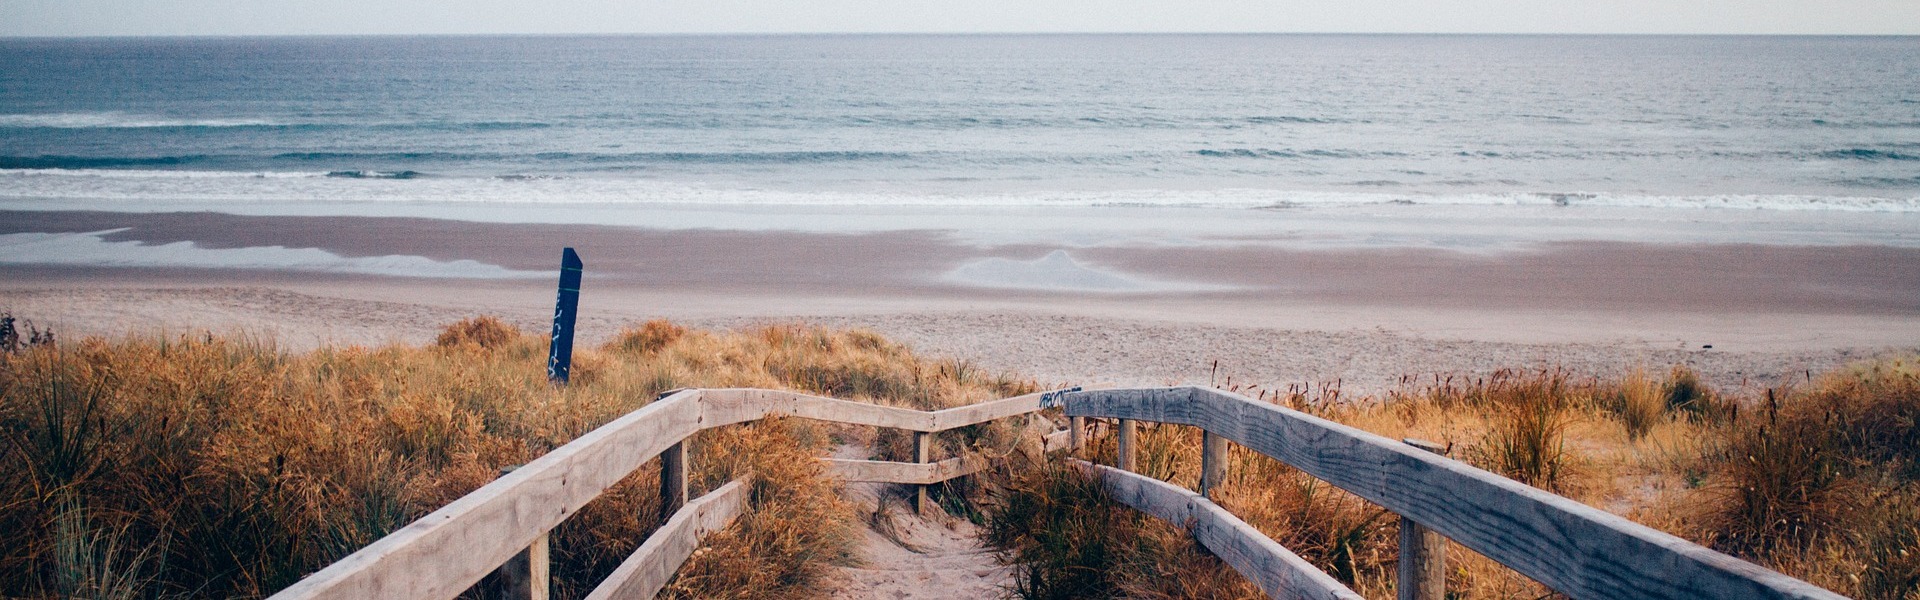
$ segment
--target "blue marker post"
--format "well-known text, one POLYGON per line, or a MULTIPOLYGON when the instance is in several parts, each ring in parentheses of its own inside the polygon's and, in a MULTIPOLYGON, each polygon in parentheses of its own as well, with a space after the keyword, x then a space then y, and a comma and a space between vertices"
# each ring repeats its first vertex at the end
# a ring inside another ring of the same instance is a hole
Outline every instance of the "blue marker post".
POLYGON ((553 322, 548 371, 550 381, 558 385, 564 385, 568 382, 579 293, 584 264, 573 248, 568 247, 564 249, 558 288, 558 295, 553 322))

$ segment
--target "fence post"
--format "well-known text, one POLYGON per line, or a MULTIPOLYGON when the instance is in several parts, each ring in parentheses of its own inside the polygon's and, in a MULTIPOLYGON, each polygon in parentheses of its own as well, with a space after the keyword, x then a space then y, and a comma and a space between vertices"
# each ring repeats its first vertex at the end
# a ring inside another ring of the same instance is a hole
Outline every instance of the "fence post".
MULTIPOLYGON (((914 444, 915 462, 919 464, 926 464, 930 462, 930 452, 931 432, 914 432, 914 444)), ((913 503, 914 509, 917 514, 925 515, 927 511, 928 499, 928 485, 918 484, 915 487, 915 494, 913 503)))
MULTIPOLYGON (((1398 567, 1398 600, 1445 600, 1446 561, 1445 555, 1446 543, 1445 537, 1412 520, 1402 516, 1400 520, 1400 555, 1398 567)), ((1406 438, 1403 442, 1420 449, 1444 455, 1446 450, 1433 442, 1411 438, 1406 438)))
POLYGON ((1131 419, 1118 419, 1116 468, 1131 472, 1136 471, 1136 422, 1131 419))
MULTIPOLYGON (((480 591, 483 598, 505 600, 548 600, 550 591, 550 562, 549 543, 550 533, 543 533, 528 546, 495 570, 488 583, 483 583, 480 591)), ((502 468, 499 473, 503 476, 517 469, 518 465, 502 468)))
POLYGON ((550 591, 550 564, 549 543, 550 533, 543 533, 527 547, 510 559, 497 570, 497 586, 486 597, 507 600, 548 600, 550 591))
POLYGON ((1199 491, 1201 496, 1211 498, 1210 493, 1221 484, 1226 472, 1228 456, 1226 439, 1209 431, 1203 430, 1202 469, 1199 491))
POLYGON ((1069 417, 1069 451, 1076 451, 1083 446, 1085 439, 1085 417, 1079 417, 1069 417))
POLYGON ((548 367, 549 381, 563 386, 569 382, 570 366, 578 304, 579 291, 583 268, 583 263, 573 248, 568 247, 563 250, 562 266, 559 279, 556 306, 552 326, 548 367))
POLYGON ((661 478, 660 483, 661 499, 659 517, 660 522, 664 523, 688 502, 687 451, 688 439, 672 445, 661 454, 661 478))

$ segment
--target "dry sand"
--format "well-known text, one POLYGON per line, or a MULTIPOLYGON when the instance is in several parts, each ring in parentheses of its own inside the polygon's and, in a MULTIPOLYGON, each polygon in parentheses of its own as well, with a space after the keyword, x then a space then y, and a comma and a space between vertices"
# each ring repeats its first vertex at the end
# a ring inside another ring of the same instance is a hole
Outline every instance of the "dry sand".
POLYGON ((873 329, 927 351, 1060 383, 1204 383, 1225 378, 1268 387, 1335 381, 1351 394, 1378 391, 1408 376, 1556 367, 1596 374, 1691 363, 1720 385, 1761 384, 1873 354, 1920 345, 1920 249, 1880 246, 1792 246, 1554 242, 1495 253, 1424 248, 1305 249, 1258 243, 979 246, 938 230, 825 234, 547 224, 515 225, 412 218, 243 216, 224 214, 0 211, 0 233, 118 231, 79 241, 115 245, 113 256, 165 255, 192 241, 194 250, 235 250, 215 261, 267 261, 244 268, 124 268, 0 263, 0 307, 72 335, 201 330, 251 332, 297 350, 321 344, 425 343, 444 324, 474 314, 497 314, 529 328, 543 329, 552 305, 551 271, 561 245, 579 247, 588 264, 579 329, 587 344, 608 338, 626 323, 658 316, 715 327, 796 320, 873 329), (528 276, 497 279, 437 279, 271 269, 275 246, 335 257, 358 266, 473 261, 528 276))
POLYGON ((1012 583, 1012 568, 998 564, 993 550, 981 546, 972 524, 950 517, 922 519, 906 513, 895 516, 883 516, 895 524, 889 527, 898 536, 898 542, 871 528, 864 529, 861 550, 864 561, 860 566, 842 568, 831 597, 844 600, 969 599, 1000 598, 1012 583))
MULTIPOLYGON (((896 299, 760 297, 737 295, 692 295, 676 299, 595 293, 585 292, 579 333, 589 345, 610 338, 622 325, 661 316, 698 326, 729 328, 792 322, 871 329, 930 354, 965 359, 987 370, 1032 376, 1047 384, 1151 385, 1228 382, 1281 390, 1290 385, 1339 386, 1347 396, 1380 392, 1412 379, 1479 375, 1501 368, 1563 368, 1579 374, 1608 375, 1639 367, 1693 366, 1719 386, 1769 385, 1876 354, 1914 350, 1913 323, 1872 316, 1749 314, 1722 318, 1568 313, 1490 314, 1483 311, 1271 305, 1264 307, 1194 303, 1169 313, 1103 303, 1059 304, 947 300, 918 303, 896 299), (1181 317, 1193 312, 1217 315, 1264 308, 1287 315, 1247 315, 1250 325, 1181 317), (1538 322, 1538 328, 1516 329, 1515 323, 1538 322)), ((532 331, 545 328, 552 300, 545 281, 523 285, 527 290, 396 281, 322 284, 257 281, 239 287, 207 287, 123 277, 62 282, 16 280, 0 287, 0 306, 68 337, 136 333, 243 332, 295 351, 323 344, 428 343, 443 325, 465 317, 493 313, 532 331)))
MULTIPOLYGON (((889 600, 967 598, 999 598, 1011 584, 1012 568, 998 563, 992 550, 981 545, 975 525, 933 509, 925 517, 914 514, 907 500, 908 486, 864 482, 848 483, 845 494, 869 525, 861 530, 858 565, 842 567, 832 584, 832 598, 846 600, 889 600)), ((854 446, 842 446, 835 451, 836 458, 855 459, 867 457, 871 452, 854 446)))

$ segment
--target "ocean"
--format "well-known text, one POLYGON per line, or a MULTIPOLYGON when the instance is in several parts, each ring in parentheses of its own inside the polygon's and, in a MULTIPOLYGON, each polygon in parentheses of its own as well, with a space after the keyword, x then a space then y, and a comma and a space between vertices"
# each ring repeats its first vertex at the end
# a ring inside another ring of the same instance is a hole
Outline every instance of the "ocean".
POLYGON ((1920 39, 1908 37, 1233 35, 836 35, 824 36, 404 37, 0 39, 0 208, 160 211, 169 208, 371 212, 387 205, 454 219, 489 206, 1076 207, 1201 207, 1216 208, 1499 206, 1920 212, 1920 39))

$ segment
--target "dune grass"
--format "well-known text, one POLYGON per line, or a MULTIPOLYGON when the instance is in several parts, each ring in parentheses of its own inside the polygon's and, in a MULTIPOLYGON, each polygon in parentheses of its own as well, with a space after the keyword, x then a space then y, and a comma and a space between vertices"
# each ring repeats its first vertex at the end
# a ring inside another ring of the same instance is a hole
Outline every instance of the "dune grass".
MULTIPOLYGON (((870 333, 782 325, 727 333, 691 330, 658 320, 629 328, 604 346, 577 352, 571 387, 555 388, 544 381, 545 340, 483 317, 453 324, 429 347, 330 348, 292 354, 244 337, 189 336, 61 341, 16 334, 0 357, 0 597, 176 598, 264 596, 561 444, 674 388, 735 386, 782 388, 929 410, 1031 392, 1032 382, 989 374, 965 361, 926 359, 870 333)), ((1435 440, 1460 459, 1863 599, 1920 599, 1920 360, 1907 356, 1866 363, 1765 390, 1712 391, 1685 367, 1595 380, 1547 370, 1414 382, 1376 398, 1342 398, 1335 387, 1292 386, 1279 393, 1221 386, 1386 435, 1435 440)), ((1041 460, 1002 460, 994 476, 961 479, 936 497, 951 511, 984 523, 985 536, 1019 567, 1013 595, 1024 598, 1255 598, 1258 592, 1177 528, 1115 504, 1075 470, 1041 460)), ((858 520, 814 458, 850 439, 885 459, 907 459, 912 440, 905 432, 838 429, 795 419, 701 432, 693 443, 694 494, 743 475, 753 477, 752 510, 693 557, 666 591, 671 598, 794 598, 815 596, 831 566, 850 561, 858 520)), ((1398 523, 1391 513, 1271 459, 1235 446, 1218 500, 1231 511, 1369 597, 1392 597, 1398 523)), ((614 567, 658 522, 657 465, 650 463, 554 530, 555 596, 577 598, 614 567)), ((1140 471, 1190 488, 1198 482, 1200 434, 1193 428, 1142 423, 1140 471)), ((1458 598, 1537 598, 1548 590, 1456 545, 1450 552, 1449 589, 1458 598)), ((1017 427, 1002 423, 941 435, 935 458, 1013 445, 1017 427)), ((1110 464, 1115 449, 1109 432, 1097 432, 1083 455, 1110 464)))
MULTIPOLYGON (((632 327, 601 348, 577 351, 571 385, 556 389, 544 380, 545 339, 482 317, 451 325, 431 346, 345 347, 290 354, 259 340, 205 335, 9 344, 0 355, 0 578, 0 596, 30 598, 260 598, 496 478, 503 468, 524 463, 674 388, 739 386, 784 388, 929 410, 1031 391, 1031 383, 988 375, 964 362, 926 359, 870 333, 780 325, 736 332, 693 331, 658 320, 632 327)), ((753 475, 752 510, 689 562, 669 591, 676 597, 782 598, 808 596, 834 561, 847 561, 855 519, 813 457, 825 454, 835 432, 803 421, 770 421, 702 432, 693 443, 693 493, 702 493, 740 475, 753 475)), ((657 464, 651 462, 554 530, 555 597, 579 597, 636 547, 658 522, 657 464)), ((949 436, 947 453, 977 442, 982 434, 949 436)))
MULTIPOLYGON (((1278 394, 1248 388, 1234 390, 1394 438, 1413 437, 1441 442, 1455 458, 1700 542, 1850 596, 1869 599, 1920 599, 1920 416, 1920 358, 1900 357, 1865 363, 1779 387, 1728 394, 1706 388, 1692 371, 1679 366, 1658 377, 1639 369, 1614 379, 1577 378, 1557 371, 1504 371, 1485 378, 1438 378, 1376 397, 1337 399, 1300 385, 1278 394)), ((989 509, 990 540, 1021 565, 1019 598, 1256 598, 1257 591, 1191 543, 1180 543, 1174 528, 1119 508, 1077 469, 1039 468, 1015 477, 989 509)), ((1369 598, 1393 598, 1399 522, 1385 510, 1258 453, 1234 446, 1225 482, 1215 496, 1221 505, 1369 598)), ((1141 473, 1192 488, 1198 483, 1201 435, 1194 427, 1140 423, 1137 462, 1141 473)), ((1448 591, 1456 598, 1539 598, 1551 591, 1455 544, 1449 552, 1448 591)), ((1112 465, 1112 436, 1098 432, 1082 455, 1112 465)))

